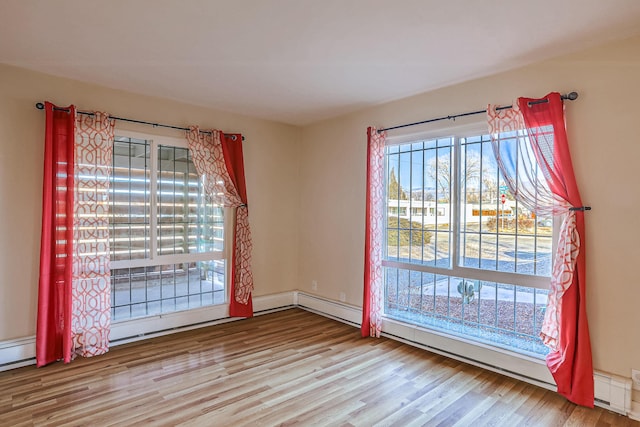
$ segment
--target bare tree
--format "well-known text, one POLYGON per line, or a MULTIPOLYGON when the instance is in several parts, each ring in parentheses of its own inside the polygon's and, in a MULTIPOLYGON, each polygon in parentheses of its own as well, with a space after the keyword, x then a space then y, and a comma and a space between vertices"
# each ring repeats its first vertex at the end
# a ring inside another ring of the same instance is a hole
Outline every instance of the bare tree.
MULTIPOLYGON (((490 168, 483 164, 481 174, 481 158, 479 154, 475 152, 468 152, 465 158, 463 174, 461 173, 460 189, 462 195, 466 195, 466 202, 473 203, 477 203, 480 199, 480 183, 484 182, 486 188, 495 191, 496 185, 494 181, 491 177, 490 168)), ((425 172, 428 176, 436 182, 438 193, 437 200, 449 202, 452 190, 452 184, 453 170, 451 166, 452 156, 448 153, 430 160, 429 164, 425 172)))
POLYGON ((425 172, 430 178, 436 182, 437 190, 437 199, 441 201, 450 201, 450 197, 453 171, 451 169, 451 157, 452 153, 448 154, 443 154, 430 160, 425 172))

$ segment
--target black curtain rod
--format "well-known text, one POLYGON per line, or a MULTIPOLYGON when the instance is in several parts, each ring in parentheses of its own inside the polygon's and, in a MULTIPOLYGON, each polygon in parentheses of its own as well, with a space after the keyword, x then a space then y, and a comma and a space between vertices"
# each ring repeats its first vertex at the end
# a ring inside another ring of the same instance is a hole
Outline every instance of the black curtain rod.
MULTIPOLYGON (((391 130, 407 127, 423 124, 439 121, 446 120, 455 120, 456 118, 480 114, 486 113, 487 109, 440 117, 422 121, 406 124, 399 125, 377 130, 378 133, 391 130)), ((566 100, 574 100, 578 98, 578 92, 571 92, 565 95, 561 95, 561 99, 566 100)), ((539 100, 530 102, 530 105, 549 102, 545 99, 539 100)), ((507 106, 497 107, 496 110, 501 110, 508 109, 512 108, 512 105, 507 106)))
MULTIPOLYGON (((111 119, 134 123, 148 125, 155 127, 159 127, 186 131, 191 130, 188 128, 150 122, 133 119, 124 118, 115 116, 109 116, 111 119)), ((45 108, 44 104, 41 102, 39 102, 35 105, 37 109, 42 110, 45 108)), ((54 107, 54 110, 58 111, 62 111, 69 112, 69 109, 65 108, 58 107, 54 107)), ((90 112, 81 111, 77 110, 77 113, 92 116, 95 114, 90 112)), ((231 135, 225 134, 226 137, 230 137, 234 142, 236 139, 236 135, 231 135)), ((211 132, 209 131, 199 131, 202 133, 211 135, 211 132)), ((244 142, 244 135, 242 139, 244 142)))

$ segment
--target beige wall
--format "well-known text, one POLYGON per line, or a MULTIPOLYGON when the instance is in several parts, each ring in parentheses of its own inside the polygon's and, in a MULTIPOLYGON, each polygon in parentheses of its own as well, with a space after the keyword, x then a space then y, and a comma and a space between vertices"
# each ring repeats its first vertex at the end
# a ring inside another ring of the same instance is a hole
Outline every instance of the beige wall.
MULTIPOLYGON (((251 225, 254 239, 253 258, 256 296, 297 289, 299 184, 298 175, 300 129, 293 127, 154 98, 141 96, 0 65, 0 341, 35 335, 41 213, 44 113, 33 106, 38 101, 49 100, 58 105, 74 104, 81 110, 99 109, 113 115, 182 126, 196 123, 202 127, 242 132, 245 136, 244 150, 251 225)), ((128 125, 129 129, 159 134, 180 135, 182 133, 148 127, 128 125)), ((128 126, 117 122, 121 128, 128 126)))
MULTIPOLYGON (((566 104, 568 130, 576 176, 584 202, 594 208, 586 214, 587 234, 586 240, 588 304, 595 369, 629 377, 631 368, 640 369, 640 275, 637 263, 640 258, 640 235, 637 230, 640 197, 638 172, 640 168, 640 83, 640 37, 509 72, 473 81, 376 107, 354 114, 304 128, 301 154, 300 257, 299 283, 302 290, 312 293, 311 280, 318 280, 318 295, 338 300, 340 292, 345 292, 348 303, 360 306, 362 301, 366 149, 366 129, 368 125, 383 127, 485 108, 487 103, 509 104, 517 96, 540 97, 551 91, 568 92, 576 89, 580 95, 579 100, 566 104)), ((430 127, 443 126, 443 122, 430 127)))

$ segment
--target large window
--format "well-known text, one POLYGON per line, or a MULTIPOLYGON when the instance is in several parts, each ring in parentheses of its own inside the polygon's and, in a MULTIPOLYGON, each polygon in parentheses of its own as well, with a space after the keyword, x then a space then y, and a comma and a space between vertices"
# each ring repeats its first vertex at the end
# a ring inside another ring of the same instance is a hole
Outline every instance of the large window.
POLYGON ((551 218, 539 218, 516 201, 499 174, 489 136, 478 133, 439 138, 417 140, 395 145, 390 140, 385 150, 386 200, 385 254, 383 262, 385 282, 385 316, 437 329, 524 353, 539 356, 546 354, 547 349, 538 338, 545 310, 550 276, 553 240, 553 222, 551 218))
POLYGON ((186 142, 167 138, 150 140, 118 136, 114 140, 109 209, 111 262, 112 316, 115 321, 225 303, 225 278, 224 209, 208 201, 203 191, 203 184, 193 165, 186 142))

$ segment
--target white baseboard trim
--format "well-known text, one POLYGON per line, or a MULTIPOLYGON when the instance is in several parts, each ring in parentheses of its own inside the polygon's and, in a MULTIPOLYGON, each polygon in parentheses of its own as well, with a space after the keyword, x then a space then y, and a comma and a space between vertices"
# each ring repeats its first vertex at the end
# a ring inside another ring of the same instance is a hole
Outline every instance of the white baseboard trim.
POLYGON ((297 291, 292 291, 288 292, 285 292, 256 297, 253 300, 254 314, 257 315, 285 308, 289 308, 296 305, 297 291))
POLYGON ((28 337, 0 342, 0 371, 3 371, 33 364, 35 364, 35 336, 28 337))
POLYGON ((297 296, 296 301, 297 306, 319 314, 328 317, 335 319, 359 328, 362 321, 362 310, 358 307, 353 306, 312 295, 301 292, 296 292, 297 296))
POLYGON ((596 371, 594 374, 594 381, 596 405, 604 407, 618 413, 627 414, 631 411, 632 383, 631 378, 626 378, 611 374, 596 371))
MULTIPOLYGON (((439 354, 515 378, 551 390, 555 390, 555 384, 543 361, 469 341, 462 341, 438 332, 388 319, 383 319, 383 336, 439 354), (524 363, 527 374, 520 374, 524 363)), ((208 307, 181 313, 171 313, 142 319, 120 322, 112 325, 111 342, 113 346, 183 331, 239 320, 229 317, 228 305, 208 307)), ((342 322, 360 328, 362 313, 361 308, 297 291, 255 297, 253 301, 255 316, 294 307, 298 307, 342 322)), ((631 401, 631 379, 595 371, 594 377, 596 405, 640 420, 640 402, 631 401)), ((0 342, 0 371, 35 364, 35 336, 0 342)))
POLYGON ((632 420, 640 421, 640 402, 638 401, 632 401, 631 404, 631 408, 629 412, 628 413, 629 418, 634 419, 632 420))
MULTIPOLYGON (((110 345, 114 346, 178 332, 239 320, 242 318, 229 317, 228 305, 219 305, 200 308, 183 312, 177 312, 122 322, 112 325, 110 337, 110 345)), ((292 307, 294 306, 294 292, 285 292, 252 298, 255 316, 292 307)))

